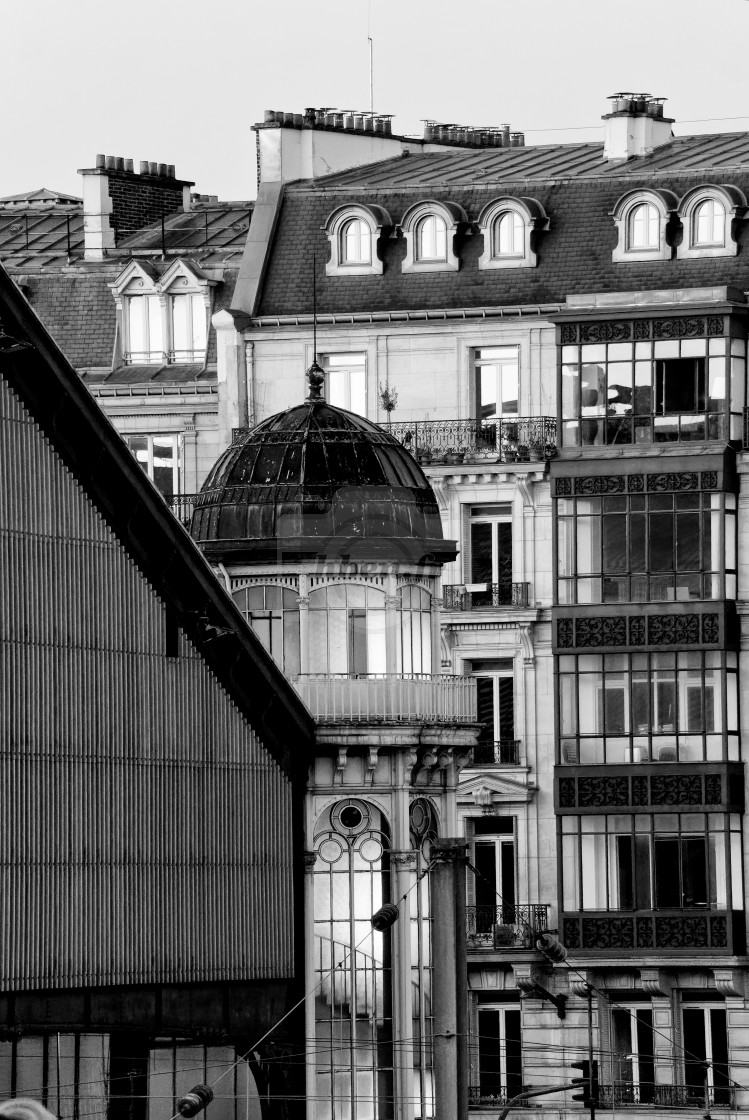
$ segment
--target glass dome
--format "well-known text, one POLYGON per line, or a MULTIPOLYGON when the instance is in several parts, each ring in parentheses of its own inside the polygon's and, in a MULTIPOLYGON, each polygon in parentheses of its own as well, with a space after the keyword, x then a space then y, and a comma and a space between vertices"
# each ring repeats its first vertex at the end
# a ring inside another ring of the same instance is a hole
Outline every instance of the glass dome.
POLYGON ((362 417, 335 407, 320 399, 312 399, 264 421, 233 444, 217 461, 195 502, 191 533, 209 559, 223 561, 292 562, 309 558, 446 563, 456 557, 455 542, 444 540, 435 496, 426 477, 408 451, 382 428, 362 417))

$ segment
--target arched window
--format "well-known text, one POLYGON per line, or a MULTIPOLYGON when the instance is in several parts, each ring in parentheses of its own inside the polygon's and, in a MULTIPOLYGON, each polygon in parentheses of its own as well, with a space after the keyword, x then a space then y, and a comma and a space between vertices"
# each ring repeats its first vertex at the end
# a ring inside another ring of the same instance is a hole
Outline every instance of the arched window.
POLYGON ((344 265, 351 264, 358 265, 371 263, 371 230, 365 221, 360 218, 351 218, 343 223, 340 234, 340 262, 344 265))
POLYGON ((309 663, 314 672, 321 673, 355 675, 369 675, 386 673, 385 638, 385 594, 382 590, 360 584, 335 583, 311 591, 309 597, 309 663))
POLYGON ((415 585, 406 585, 398 590, 398 604, 399 634, 397 652, 397 673, 428 674, 432 672, 431 621, 431 597, 427 591, 415 585))
POLYGON ((525 240, 525 225, 522 217, 517 211, 505 211, 496 218, 492 226, 492 257, 522 256, 524 252, 525 240))
POLYGON ((233 591, 232 596, 237 606, 259 639, 281 669, 289 676, 300 674, 300 639, 298 593, 294 590, 276 585, 253 585, 233 591))
POLYGON ((393 1031, 391 931, 374 932, 369 919, 390 898, 389 831, 384 815, 374 806, 356 797, 337 802, 318 819, 314 839, 314 924, 316 1060, 318 1115, 328 1117, 350 1116, 351 1101, 365 1102, 359 1116, 376 1117, 392 1115, 393 1077, 393 1031))
POLYGON ((439 214, 429 214, 419 221, 416 228, 416 261, 447 261, 447 226, 445 221, 439 214))
POLYGON ((707 198, 694 208, 691 227, 692 245, 696 246, 721 246, 725 244, 726 209, 718 198, 707 198))
POLYGON ((656 207, 650 203, 645 202, 635 205, 631 210, 627 218, 627 249, 632 250, 656 250, 659 246, 660 218, 656 207))

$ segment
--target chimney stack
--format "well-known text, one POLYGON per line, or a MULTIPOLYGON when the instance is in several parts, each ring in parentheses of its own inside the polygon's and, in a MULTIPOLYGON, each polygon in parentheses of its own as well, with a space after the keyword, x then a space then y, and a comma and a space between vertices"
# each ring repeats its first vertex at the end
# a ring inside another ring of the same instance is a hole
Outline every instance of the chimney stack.
POLYGON ((135 173, 132 159, 98 154, 93 168, 78 170, 83 177, 84 255, 86 260, 103 260, 108 252, 133 233, 167 215, 190 209, 190 188, 194 183, 177 179, 173 164, 140 162, 140 173, 135 173))
POLYGON ((671 126, 675 121, 663 115, 663 103, 666 98, 654 97, 647 93, 622 92, 610 96, 611 111, 602 117, 606 124, 604 159, 619 161, 646 155, 671 140, 673 135, 671 126))

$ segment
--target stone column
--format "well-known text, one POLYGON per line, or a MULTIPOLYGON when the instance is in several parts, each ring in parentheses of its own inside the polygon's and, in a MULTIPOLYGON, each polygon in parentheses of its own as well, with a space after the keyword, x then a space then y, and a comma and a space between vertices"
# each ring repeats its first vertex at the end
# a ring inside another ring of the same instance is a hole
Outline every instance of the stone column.
POLYGON ((432 852, 434 864, 431 872, 433 927, 432 933, 435 1094, 435 1120, 466 1120, 468 1112, 467 980, 465 918, 465 870, 467 843, 461 838, 435 840, 432 852))

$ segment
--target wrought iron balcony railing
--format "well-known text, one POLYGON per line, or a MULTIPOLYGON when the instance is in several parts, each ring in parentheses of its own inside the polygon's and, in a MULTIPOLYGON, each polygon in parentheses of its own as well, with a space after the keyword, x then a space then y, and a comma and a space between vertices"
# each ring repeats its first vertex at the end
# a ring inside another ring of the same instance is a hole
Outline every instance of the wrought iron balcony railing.
POLYGON ((465 611, 470 610, 503 607, 527 607, 529 602, 529 582, 514 582, 510 580, 502 580, 496 583, 476 584, 454 584, 442 585, 444 609, 465 611))
MULTIPOLYGON (((508 1100, 522 1091, 523 1086, 508 1092, 504 1090, 495 1092, 488 1088, 480 1086, 470 1086, 468 1091, 469 1095, 469 1108, 489 1108, 496 1112, 507 1104, 508 1100)), ((528 1108, 533 1107, 534 1102, 527 1099, 516 1102, 513 1108, 528 1108)), ((476 1060, 478 1061, 478 1054, 476 1060)))
POLYGON ((545 931, 548 927, 548 906, 544 904, 518 904, 502 903, 496 906, 476 905, 466 907, 467 921, 467 943, 469 948, 492 949, 517 948, 533 948, 536 934, 545 931))
POLYGON ((196 494, 180 494, 165 498, 167 503, 171 508, 174 514, 187 529, 189 529, 193 512, 195 499, 199 496, 196 494))
POLYGON ((473 748, 473 765, 518 765, 520 761, 520 740, 507 739, 493 742, 480 742, 473 748))
POLYGON ((508 462, 548 459, 556 453, 556 419, 552 417, 519 417, 511 419, 483 420, 470 419, 423 421, 398 421, 380 425, 393 435, 423 463, 452 463, 481 461, 508 462))
POLYGON ((468 723, 476 720, 476 678, 453 675, 405 674, 301 674, 293 678, 292 682, 318 722, 390 723, 395 722, 468 723))
POLYGON ((705 1108, 705 1106, 734 1107, 734 1091, 728 1086, 709 1086, 706 1097, 703 1087, 669 1084, 658 1084, 642 1082, 635 1086, 631 1081, 616 1081, 610 1084, 599 1086, 599 1106, 603 1108, 652 1106, 659 1107, 705 1108))

